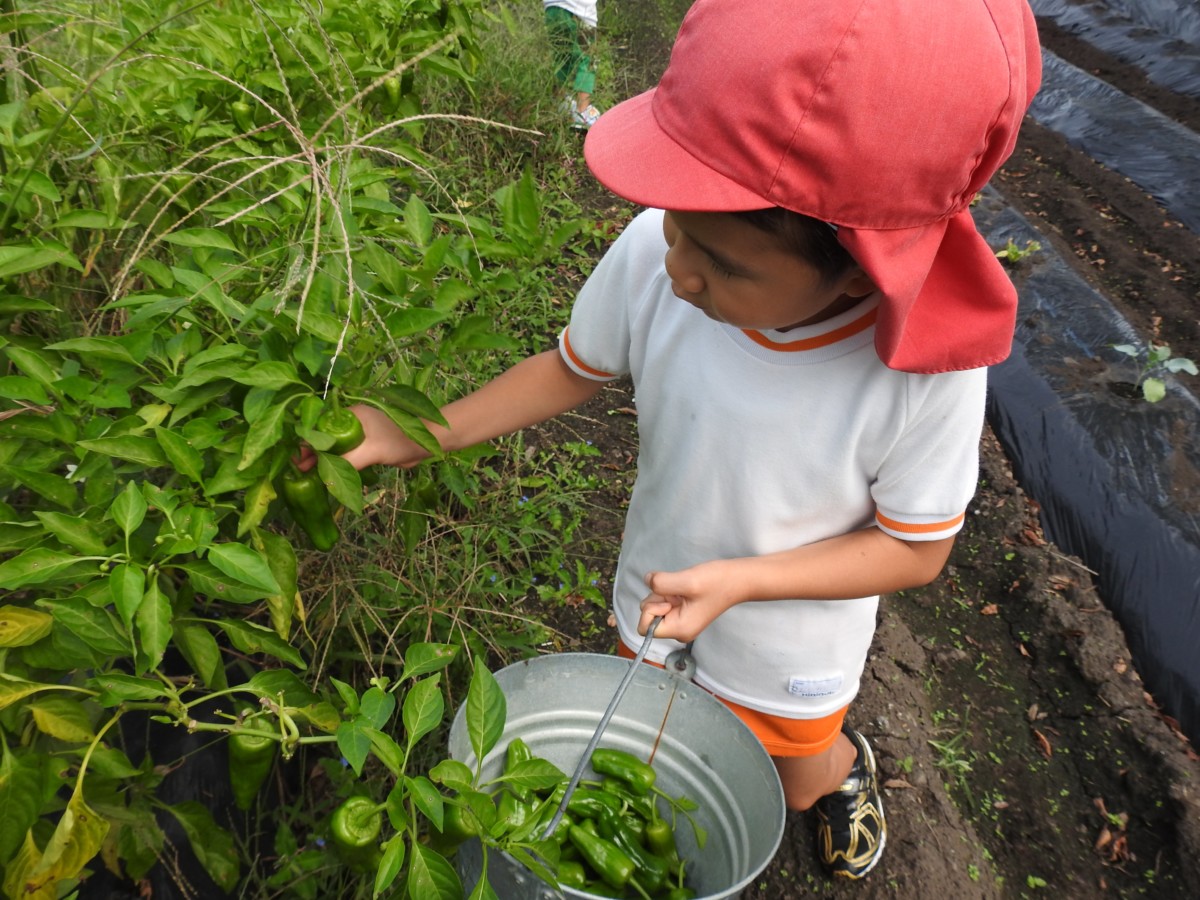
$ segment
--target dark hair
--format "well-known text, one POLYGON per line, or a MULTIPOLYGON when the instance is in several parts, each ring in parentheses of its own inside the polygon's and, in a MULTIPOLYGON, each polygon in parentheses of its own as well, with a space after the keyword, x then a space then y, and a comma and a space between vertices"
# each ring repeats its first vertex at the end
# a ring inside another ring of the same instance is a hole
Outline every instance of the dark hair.
POLYGON ((824 284, 831 284, 857 264, 855 260, 839 242, 834 228, 824 221, 779 207, 756 210, 734 212, 733 215, 776 238, 784 249, 816 267, 824 284))

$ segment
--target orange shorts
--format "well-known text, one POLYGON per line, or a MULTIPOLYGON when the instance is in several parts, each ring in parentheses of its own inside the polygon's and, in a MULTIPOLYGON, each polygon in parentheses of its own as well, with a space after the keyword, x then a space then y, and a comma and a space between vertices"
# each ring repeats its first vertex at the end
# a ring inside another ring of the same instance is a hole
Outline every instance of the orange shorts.
MULTIPOLYGON (((760 741, 769 754, 774 757, 805 757, 818 755, 831 747, 840 732, 848 707, 844 707, 834 713, 818 719, 794 719, 777 716, 750 709, 715 695, 712 695, 738 716, 760 741)), ((617 649, 618 655, 627 659, 635 659, 636 653, 619 640, 617 649)), ((660 664, 647 661, 651 665, 663 668, 660 664)))

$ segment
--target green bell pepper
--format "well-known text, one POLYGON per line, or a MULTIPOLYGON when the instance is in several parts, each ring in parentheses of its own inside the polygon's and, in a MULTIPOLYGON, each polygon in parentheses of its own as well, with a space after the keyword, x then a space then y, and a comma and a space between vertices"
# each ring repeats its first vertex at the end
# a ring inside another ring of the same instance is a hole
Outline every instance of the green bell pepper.
POLYGON ((339 855, 347 864, 359 869, 368 870, 376 864, 380 855, 379 844, 383 815, 380 806, 367 796, 353 796, 343 801, 335 810, 330 821, 330 828, 335 848, 339 855))
POLYGON ((605 883, 618 890, 623 888, 635 874, 636 866, 626 853, 609 841, 588 832, 581 826, 572 826, 569 831, 569 838, 585 860, 605 883))
POLYGON ((261 787, 271 771, 279 746, 279 741, 267 732, 257 730, 252 726, 247 730, 232 732, 227 740, 228 762, 231 785, 236 806, 244 812, 250 809, 261 787))
POLYGON ((599 774, 612 776, 626 782, 637 794, 647 795, 656 782, 656 771, 647 763, 642 761, 629 752, 610 748, 598 748, 591 754, 591 767, 599 774))
POLYGON ((317 430, 333 438, 333 444, 328 448, 328 452, 341 455, 357 447, 363 442, 365 435, 361 422, 351 410, 343 408, 325 410, 318 419, 316 424, 317 430))
POLYGON ((670 871, 668 864, 662 859, 649 852, 639 843, 637 838, 620 816, 616 815, 606 809, 601 814, 597 824, 601 836, 610 841, 632 860, 636 868, 637 881, 643 887, 651 892, 659 890, 667 881, 670 871))
POLYGON ((340 538, 340 532, 333 516, 328 492, 316 468, 303 472, 289 464, 280 479, 279 492, 293 518, 306 534, 316 549, 323 551, 331 550, 340 538))

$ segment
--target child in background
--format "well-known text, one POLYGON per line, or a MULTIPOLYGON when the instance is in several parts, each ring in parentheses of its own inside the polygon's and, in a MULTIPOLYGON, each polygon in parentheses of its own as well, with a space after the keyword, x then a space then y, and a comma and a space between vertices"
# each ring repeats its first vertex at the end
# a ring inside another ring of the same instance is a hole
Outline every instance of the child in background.
MULTIPOLYGON (((662 617, 647 658, 661 664, 674 649, 690 645, 697 680, 743 719, 775 760, 790 809, 817 808, 817 857, 830 874, 855 879, 868 874, 882 857, 887 832, 871 743, 843 721, 859 687, 875 628, 879 595, 927 583, 941 572, 975 489, 988 366, 1008 356, 1015 318, 1016 290, 970 219, 969 203, 1013 150, 1019 125, 1040 80, 1040 49, 1027 0, 755 0, 697 0, 685 18, 659 86, 611 109, 590 130, 583 150, 592 173, 614 193, 648 208, 625 229, 582 288, 557 349, 533 356, 442 410, 449 427, 429 426, 447 452, 540 422, 582 404, 619 376, 632 375, 638 412, 639 468, 627 515, 613 598, 622 652, 632 655, 655 617, 662 617)), ((345 457, 358 468, 377 463, 411 467, 428 455, 381 411, 360 405, 367 440, 345 457)))
POLYGON ((543 0, 545 20, 555 58, 555 78, 558 85, 571 91, 573 95, 564 102, 564 110, 571 116, 573 127, 579 130, 589 129, 601 115, 590 100, 595 88, 595 70, 590 54, 590 45, 598 23, 597 0, 543 0))

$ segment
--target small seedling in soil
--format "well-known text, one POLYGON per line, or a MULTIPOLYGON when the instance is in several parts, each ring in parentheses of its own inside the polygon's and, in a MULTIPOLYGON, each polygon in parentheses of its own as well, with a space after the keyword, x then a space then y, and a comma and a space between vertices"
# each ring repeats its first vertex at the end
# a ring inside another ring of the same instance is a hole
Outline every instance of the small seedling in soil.
POLYGON ((1165 383, 1159 375, 1165 372, 1175 374, 1182 372, 1193 375, 1198 374, 1197 366, 1191 359, 1183 357, 1172 357, 1169 345, 1151 343, 1146 350, 1130 344, 1112 345, 1114 350, 1126 355, 1139 362, 1141 366, 1133 386, 1135 392, 1140 388, 1141 394, 1146 401, 1153 403, 1162 400, 1166 393, 1165 383))
POLYGON ((1027 240, 1024 248, 1017 245, 1010 237, 1005 247, 995 252, 996 257, 1006 263, 1017 263, 1027 256, 1041 250, 1040 242, 1033 240, 1027 240))

